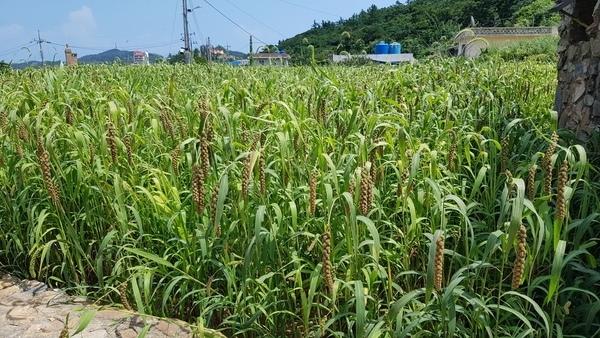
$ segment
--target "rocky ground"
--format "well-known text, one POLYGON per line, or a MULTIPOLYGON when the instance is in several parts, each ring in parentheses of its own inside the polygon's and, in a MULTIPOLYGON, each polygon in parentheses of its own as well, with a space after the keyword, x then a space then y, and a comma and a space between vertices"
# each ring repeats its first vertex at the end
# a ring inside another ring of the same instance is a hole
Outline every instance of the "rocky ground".
MULTIPOLYGON (((72 297, 60 290, 49 289, 45 284, 35 281, 20 280, 5 273, 0 272, 0 337, 9 338, 23 338, 32 337, 39 338, 50 337, 55 338, 66 337, 101 338, 117 337, 122 338, 145 337, 149 338, 170 337, 194 337, 194 330, 182 322, 171 320, 161 320, 136 313, 108 307, 100 307, 80 297, 72 297), (82 325, 91 317, 87 326, 82 325), (86 327, 80 330, 80 326, 86 327), (66 324, 67 315, 69 316, 66 324)), ((223 337, 216 332, 206 335, 209 332, 204 332, 205 336, 223 337)))

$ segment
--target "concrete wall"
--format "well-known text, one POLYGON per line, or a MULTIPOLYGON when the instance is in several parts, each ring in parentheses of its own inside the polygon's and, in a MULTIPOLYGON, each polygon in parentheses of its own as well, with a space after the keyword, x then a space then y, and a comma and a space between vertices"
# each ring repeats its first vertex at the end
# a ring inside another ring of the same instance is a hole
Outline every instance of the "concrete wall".
POLYGON ((484 49, 490 46, 502 46, 525 40, 529 40, 537 37, 548 36, 558 36, 558 29, 555 27, 481 27, 468 29, 462 32, 455 38, 458 43, 458 54, 462 56, 471 57, 478 57, 484 49))

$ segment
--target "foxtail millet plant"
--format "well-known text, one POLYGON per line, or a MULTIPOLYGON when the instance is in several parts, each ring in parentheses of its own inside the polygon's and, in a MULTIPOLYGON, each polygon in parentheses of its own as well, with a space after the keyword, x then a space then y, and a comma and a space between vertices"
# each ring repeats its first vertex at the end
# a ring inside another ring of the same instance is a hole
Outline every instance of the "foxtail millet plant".
POLYGON ((556 212, 556 216, 557 220, 562 222, 564 220, 566 212, 565 191, 565 186, 567 182, 568 178, 568 174, 569 164, 567 160, 564 160, 562 165, 559 170, 557 186, 556 212))
POLYGON ((18 129, 17 132, 19 139, 21 139, 23 142, 28 143, 29 141, 29 139, 27 131, 25 126, 24 123, 20 122, 18 125, 18 129))
POLYGON ((1 113, 0 111, 0 127, 3 134, 7 133, 6 132, 6 127, 8 123, 8 119, 6 114, 3 110, 1 113))
POLYGON ((204 207, 204 179, 202 174, 202 170, 199 164, 195 163, 192 169, 192 199, 196 208, 196 212, 199 214, 202 214, 204 207))
POLYGON ((176 179, 179 175, 179 159, 180 147, 178 146, 171 152, 170 157, 171 155, 171 161, 173 173, 176 179))
POLYGON ((164 128, 169 134, 171 136, 172 140, 175 140, 175 133, 173 123, 171 119, 170 115, 167 110, 163 110, 160 115, 160 119, 164 128))
POLYGON ((259 172, 260 190, 262 195, 266 195, 266 184, 265 167, 265 163, 264 154, 261 154, 259 160, 259 172))
POLYGON ((130 167, 133 166, 133 162, 132 145, 132 139, 130 134, 129 134, 127 135, 126 135, 123 141, 124 141, 125 149, 126 149, 127 161, 130 167))
POLYGON ((331 297, 333 294, 334 278, 332 270, 331 257, 331 229, 329 224, 326 224, 325 231, 322 236, 322 255, 323 265, 322 270, 323 276, 328 293, 331 297))
POLYGON ((118 161, 117 145, 115 131, 114 127, 111 121, 107 118, 107 127, 108 133, 107 138, 108 136, 108 142, 110 150, 112 161, 116 165, 118 161))
POLYGON ((316 211, 316 198, 317 176, 317 171, 313 170, 311 173, 309 184, 309 211, 311 215, 314 215, 316 211))
POLYGON ((455 130, 453 129, 449 129, 448 131, 452 137, 452 139, 450 147, 447 154, 447 159, 448 163, 447 164, 449 171, 454 172, 455 170, 456 153, 457 145, 457 135, 455 130))
POLYGON ((444 235, 440 234, 437 239, 436 243, 434 263, 434 288, 438 291, 442 289, 443 274, 444 258, 444 235))
POLYGON ((558 140, 558 134, 554 131, 551 137, 551 143, 550 143, 543 159, 542 165, 542 169, 543 169, 545 173, 544 180, 544 193, 549 196, 551 193, 553 175, 552 174, 553 169, 552 164, 552 157, 555 151, 558 140))
POLYGON ((66 107, 65 110, 65 119, 66 123, 70 125, 74 125, 75 119, 74 120, 74 115, 72 111, 69 107, 66 107))
POLYGON ((508 157, 509 159, 508 150, 510 138, 509 140, 509 134, 508 134, 502 138, 501 143, 501 172, 506 172, 508 169, 508 157))
POLYGON ((129 302, 128 302, 126 290, 127 290, 127 282, 122 282, 117 288, 118 290, 121 303, 124 307, 126 310, 131 311, 133 310, 129 302))
POLYGON ((372 200, 372 188, 373 190, 372 183, 370 173, 366 166, 363 166, 361 170, 360 197, 359 195, 360 202, 359 207, 361 214, 366 216, 369 213, 372 200))
POLYGON ((526 244, 527 232, 525 226, 521 223, 517 236, 517 245, 516 254, 513 267, 512 274, 512 278, 511 287, 513 290, 518 288, 521 284, 522 279, 524 274, 524 268, 526 256, 527 255, 526 244))
POLYGON ((210 207, 211 217, 211 221, 213 225, 215 228, 215 233, 216 237, 220 237, 221 235, 221 225, 216 223, 217 221, 217 217, 216 219, 217 214, 218 198, 220 189, 220 185, 219 184, 215 184, 212 194, 210 207))
POLYGON ((21 142, 20 139, 17 138, 14 140, 15 150, 20 159, 23 159, 24 155, 22 147, 20 143, 21 142))
POLYGON ((62 212, 62 206, 60 202, 60 196, 58 188, 54 184, 52 179, 50 159, 49 152, 45 148, 41 136, 38 140, 37 149, 38 160, 42 171, 44 181, 48 192, 52 200, 58 209, 59 208, 62 212))

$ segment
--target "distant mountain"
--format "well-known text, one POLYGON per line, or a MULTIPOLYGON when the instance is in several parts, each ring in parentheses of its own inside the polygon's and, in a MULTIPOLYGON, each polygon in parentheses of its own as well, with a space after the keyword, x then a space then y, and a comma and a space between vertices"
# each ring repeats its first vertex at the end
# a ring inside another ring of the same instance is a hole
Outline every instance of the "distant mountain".
MULTIPOLYGON (((124 64, 129 64, 133 62, 133 51, 129 51, 116 49, 112 49, 96 54, 82 56, 78 58, 78 64, 111 64, 117 61, 119 61, 124 64)), ((28 62, 11 64, 13 69, 22 69, 29 67, 37 68, 42 66, 41 61, 30 61, 28 62)), ((154 63, 161 59, 166 58, 161 55, 152 53, 149 54, 150 63, 154 63)), ((229 51, 229 54, 238 58, 243 58, 247 57, 247 54, 235 51, 229 51)), ((61 61, 45 62, 46 66, 54 66, 59 65, 61 61)))
MULTIPOLYGON (((128 51, 116 49, 111 49, 104 52, 97 54, 83 56, 78 58, 78 62, 83 64, 98 63, 112 63, 119 59, 123 63, 133 63, 133 51, 128 51)), ((149 56, 151 64, 164 57, 154 53, 150 53, 149 56)))

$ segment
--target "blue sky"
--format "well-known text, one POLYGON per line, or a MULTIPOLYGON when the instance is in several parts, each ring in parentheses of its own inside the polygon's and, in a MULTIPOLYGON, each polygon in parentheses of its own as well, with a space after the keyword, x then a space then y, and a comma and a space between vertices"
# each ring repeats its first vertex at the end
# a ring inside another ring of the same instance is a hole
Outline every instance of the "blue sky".
MULTIPOLYGON (((26 60, 40 60, 39 45, 34 42, 40 30, 41 39, 47 41, 42 44, 45 60, 64 60, 64 45, 68 43, 79 56, 98 53, 116 47, 123 50, 142 50, 166 56, 170 53, 176 53, 183 45, 182 0, 108 0, 102 1, 60 0, 56 1, 40 0, 4 0, 0 15, 0 60, 18 62, 26 60)), ((189 27, 195 49, 210 37, 212 45, 229 45, 230 49, 248 52, 249 36, 244 30, 255 36, 254 44, 255 50, 265 43, 272 44, 310 29, 314 21, 345 19, 375 4, 378 8, 394 5, 396 0, 188 0, 188 8, 201 7, 194 10, 188 15, 189 27), (243 28, 237 27, 232 21, 243 28), (219 11, 229 18, 225 18, 219 11)))

